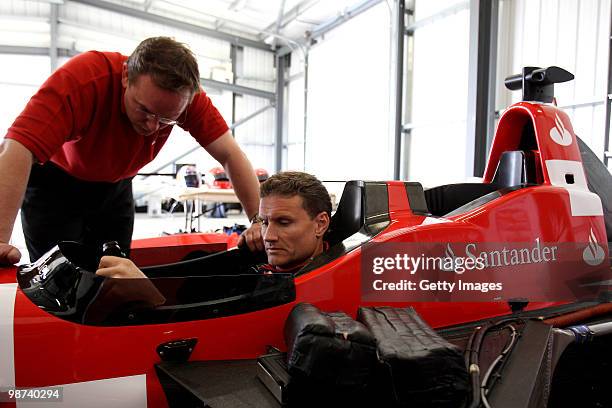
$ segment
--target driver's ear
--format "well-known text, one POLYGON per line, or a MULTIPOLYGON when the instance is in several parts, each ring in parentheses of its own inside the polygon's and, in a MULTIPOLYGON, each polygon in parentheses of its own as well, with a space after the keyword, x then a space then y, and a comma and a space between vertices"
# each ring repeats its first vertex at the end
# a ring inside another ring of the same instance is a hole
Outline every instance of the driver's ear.
POLYGON ((315 218, 316 226, 315 233, 319 236, 323 236, 328 229, 329 228, 330 220, 329 214, 326 212, 320 212, 315 218))
POLYGON ((128 70, 127 63, 123 63, 122 70, 121 78, 122 86, 125 88, 127 88, 129 82, 128 75, 128 70))

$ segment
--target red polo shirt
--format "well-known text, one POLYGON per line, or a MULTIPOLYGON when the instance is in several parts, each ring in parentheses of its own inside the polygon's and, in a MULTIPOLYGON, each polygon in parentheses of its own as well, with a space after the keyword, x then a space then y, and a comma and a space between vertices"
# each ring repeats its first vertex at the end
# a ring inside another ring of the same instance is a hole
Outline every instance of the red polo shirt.
MULTIPOLYGON (((74 57, 53 73, 31 99, 9 129, 6 138, 17 140, 31 151, 39 162, 43 163, 49 160, 73 176, 82 180, 112 182, 133 176, 145 165, 153 160, 166 141, 173 127, 169 126, 159 129, 156 136, 141 136, 134 130, 125 112, 123 88, 121 82, 122 65, 128 58, 118 53, 90 51, 74 57)), ((187 131, 204 147, 228 131, 228 126, 207 95, 202 91, 195 96, 187 111, 184 124, 179 125, 187 131)))

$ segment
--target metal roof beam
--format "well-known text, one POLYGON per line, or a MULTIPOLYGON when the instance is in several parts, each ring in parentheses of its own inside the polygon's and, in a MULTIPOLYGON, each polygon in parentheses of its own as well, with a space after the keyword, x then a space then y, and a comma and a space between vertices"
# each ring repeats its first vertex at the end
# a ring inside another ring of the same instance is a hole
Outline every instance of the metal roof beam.
POLYGON ((226 90, 236 93, 254 96, 274 101, 277 99, 274 93, 253 88, 246 87, 229 83, 208 79, 201 78, 201 82, 202 86, 206 86, 217 89, 226 90))
POLYGON ((148 12, 152 5, 154 0, 146 0, 143 6, 144 11, 148 12))
POLYGON ((464 10, 469 10, 470 5, 469 1, 464 1, 466 2, 459 3, 445 9, 433 15, 415 22, 412 24, 406 27, 406 33, 411 34, 418 29, 433 23, 439 20, 456 14, 464 10))
MULTIPOLYGON (((218 17, 214 23, 215 30, 216 29, 217 30, 221 28, 225 25, 226 21, 218 17)), ((228 9, 231 10, 235 10, 242 0, 235 0, 229 5, 228 9)))
POLYGON ((148 21, 192 32, 198 34, 226 41, 236 45, 250 47, 267 51, 272 52, 266 43, 218 31, 179 20, 166 17, 130 7, 123 6, 119 4, 109 2, 102 0, 69 0, 72 2, 86 5, 126 15, 148 21))
POLYGON ((335 28, 355 17, 368 10, 382 1, 383 0, 366 0, 346 10, 341 14, 336 17, 329 20, 316 27, 312 31, 311 39, 316 39, 335 28))
POLYGON ((221 28, 227 25, 239 26, 239 28, 234 28, 246 34, 249 31, 256 33, 252 35, 257 35, 260 31, 259 27, 252 26, 245 23, 225 18, 219 15, 191 7, 183 5, 180 0, 164 0, 165 4, 173 6, 173 9, 180 9, 187 12, 187 15, 195 15, 194 13, 200 14, 216 20, 210 24, 215 28, 211 28, 215 31, 220 31, 221 28))
MULTIPOLYGON (((277 20, 275 26, 274 33, 279 36, 281 29, 281 25, 284 13, 285 4, 285 0, 281 0, 277 16, 277 20)), ((277 37, 274 37, 272 41, 271 48, 276 48, 277 37)))
MULTIPOLYGON (((320 0, 304 0, 299 3, 282 15, 280 23, 280 28, 283 28, 296 19, 303 13, 320 0)), ((260 37, 262 40, 269 35, 265 33, 270 33, 278 24, 278 20, 271 23, 261 31, 260 37)))
MULTIPOLYGON (((299 42, 299 44, 305 46, 309 45, 318 38, 335 28, 366 11, 381 2, 383 0, 366 0, 346 10, 340 15, 320 24, 313 29, 310 36, 307 40, 299 42)), ((285 55, 290 53, 294 50, 288 46, 284 46, 277 51, 277 55, 285 55)))
MULTIPOLYGON (((4 45, 0 45, 0 54, 6 54, 29 55, 33 55, 50 56, 50 47, 38 47, 20 46, 4 45)), ((80 53, 76 50, 63 48, 57 48, 57 55, 64 57, 71 57, 80 53)))
MULTIPOLYGON (((201 82, 202 86, 206 86, 217 89, 226 90, 236 93, 260 97, 274 102, 276 99, 275 93, 253 88, 247 87, 223 82, 209 79, 201 78, 201 82)), ((36 55, 46 56, 50 55, 50 47, 32 47, 20 46, 0 45, 0 54, 36 55)), ((71 57, 79 54, 79 51, 62 48, 57 48, 57 55, 71 57)))

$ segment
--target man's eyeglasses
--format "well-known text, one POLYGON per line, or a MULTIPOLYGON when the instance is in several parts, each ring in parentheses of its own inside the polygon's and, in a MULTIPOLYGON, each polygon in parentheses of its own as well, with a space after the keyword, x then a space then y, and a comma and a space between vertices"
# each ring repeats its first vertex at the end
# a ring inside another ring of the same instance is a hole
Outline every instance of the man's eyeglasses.
POLYGON ((136 108, 137 111, 141 113, 145 116, 147 120, 155 120, 160 123, 164 125, 171 126, 175 125, 179 122, 176 120, 170 119, 158 116, 158 115, 148 112, 139 108, 136 108))

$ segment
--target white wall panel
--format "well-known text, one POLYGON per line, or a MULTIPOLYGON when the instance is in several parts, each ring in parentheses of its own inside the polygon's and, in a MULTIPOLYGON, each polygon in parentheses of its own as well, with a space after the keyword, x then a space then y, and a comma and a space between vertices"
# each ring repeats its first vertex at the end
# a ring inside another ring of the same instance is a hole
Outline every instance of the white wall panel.
MULTIPOLYGON (((557 17, 559 22, 557 35, 547 35, 544 41, 548 40, 555 41, 556 47, 556 54, 547 63, 550 65, 557 65, 572 72, 576 72, 576 51, 579 45, 577 33, 578 31, 578 19, 575 17, 579 14, 580 3, 574 0, 564 0, 559 2, 558 12, 557 17)), ((576 80, 556 87, 555 92, 559 101, 567 101, 574 100, 576 96, 576 80)), ((517 69, 521 69, 516 62, 514 72, 518 73, 517 69)), ((515 98, 519 98, 518 92, 515 98)))
POLYGON ((574 109, 570 109, 566 110, 572 121, 573 128, 576 134, 595 152, 604 152, 604 140, 603 136, 604 132, 605 104, 600 104, 596 106, 586 106, 574 109))
MULTIPOLYGON (((425 186, 429 186, 460 181, 466 179, 466 132, 469 35, 469 10, 463 10, 417 29, 414 40, 414 72, 412 104, 412 122, 415 127, 412 131, 408 165, 409 179, 420 182, 425 186)), ((425 2, 421 1, 416 3, 417 15, 419 9, 425 2)))
POLYGON ((6 14, 41 17, 48 16, 50 12, 50 4, 45 2, 29 0, 2 0, 0 3, 0 14, 6 14))
POLYGON ((288 85, 286 89, 288 103, 287 110, 287 147, 284 162, 288 170, 303 170, 305 149, 304 138, 304 120, 305 114, 304 110, 305 96, 304 57, 301 51, 292 52, 292 64, 289 71, 289 76, 294 78, 288 85))
MULTIPOLYGON (((246 153, 255 168, 263 168, 272 173, 274 169, 275 109, 269 109, 236 128, 234 133, 237 141, 246 153)), ((245 47, 242 53, 241 69, 237 73, 238 77, 237 84, 248 87, 273 92, 275 91, 275 74, 274 59, 272 53, 245 47)), ((269 100, 253 96, 244 95, 236 97, 235 114, 235 120, 238 121, 261 109, 270 104, 269 100)))
POLYGON ((598 18, 596 37, 597 44, 596 49, 597 56, 595 62, 595 71, 594 94, 598 96, 600 95, 605 96, 605 85, 600 85, 606 83, 608 74, 607 69, 609 50, 610 44, 608 40, 611 31, 610 28, 610 16, 612 13, 612 0, 599 0, 598 5, 598 9, 596 18, 598 18))
POLYGON ((48 17, 22 13, 18 14, 5 14, 0 10, 0 45, 21 46, 48 47, 50 42, 50 26, 48 17))
POLYGON ((582 100, 594 96, 594 92, 596 88, 595 77, 596 67, 596 54, 598 38, 598 12, 600 1, 596 0, 581 0, 578 18, 578 24, 577 37, 579 46, 577 47, 575 56, 576 66, 574 73, 576 77, 576 81, 575 100, 582 100))
MULTIPOLYGON (((389 153, 390 136, 389 127, 389 108, 390 22, 388 5, 383 2, 330 32, 310 51, 308 87, 308 115, 305 170, 325 179, 386 179, 392 177, 393 158, 389 153)), ((291 99, 304 97, 297 92, 292 92, 291 99)))
POLYGON ((11 125, 16 117, 23 109, 30 98, 44 81, 50 73, 50 58, 46 56, 12 55, 0 54, 0 95, 2 95, 0 101, 0 141, 4 138, 8 129, 11 125))
POLYGON ((433 1, 427 0, 422 1, 417 0, 417 5, 415 9, 415 17, 416 21, 431 17, 439 13, 440 11, 457 5, 457 4, 465 2, 465 0, 437 0, 433 1))

